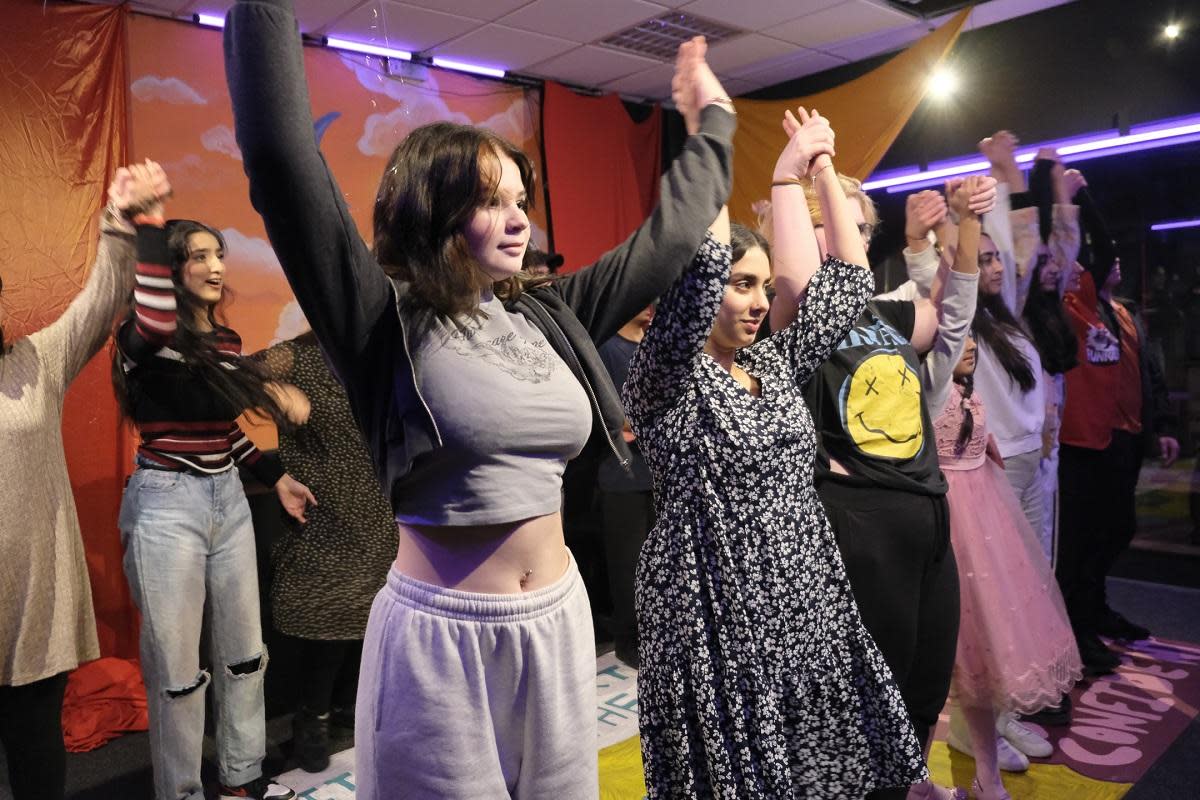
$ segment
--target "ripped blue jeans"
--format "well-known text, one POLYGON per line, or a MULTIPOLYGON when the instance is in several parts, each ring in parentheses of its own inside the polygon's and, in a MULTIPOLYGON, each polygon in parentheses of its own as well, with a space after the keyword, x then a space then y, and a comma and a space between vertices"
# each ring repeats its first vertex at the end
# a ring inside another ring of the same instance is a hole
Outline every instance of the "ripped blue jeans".
POLYGON ((205 476, 147 468, 140 463, 126 487, 119 516, 125 571, 134 601, 142 615, 140 646, 142 672, 147 691, 155 797, 159 800, 202 800, 201 768, 206 686, 213 682, 219 778, 232 787, 259 778, 266 745, 263 682, 267 658, 262 638, 254 535, 249 508, 237 470, 205 476), (213 676, 200 668, 199 652, 206 601, 208 610, 213 676))

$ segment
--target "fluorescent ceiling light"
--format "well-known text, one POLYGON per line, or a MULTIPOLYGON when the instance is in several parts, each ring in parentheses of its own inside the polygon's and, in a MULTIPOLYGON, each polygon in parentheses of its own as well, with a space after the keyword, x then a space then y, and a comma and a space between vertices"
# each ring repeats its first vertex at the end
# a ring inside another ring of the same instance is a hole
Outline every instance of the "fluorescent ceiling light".
POLYGON ((198 13, 193 15, 193 20, 198 24, 209 27, 219 28, 223 28, 225 24, 225 20, 223 16, 203 13, 198 13))
POLYGON ((1181 220, 1162 222, 1151 225, 1150 229, 1153 231, 1166 231, 1185 228, 1200 227, 1200 218, 1195 219, 1181 220))
POLYGON ((443 68, 487 76, 497 78, 504 78, 507 72, 503 69, 483 66, 439 57, 434 57, 431 62, 436 66, 443 68))
MULTIPOLYGON (((1107 131, 1027 146, 1017 151, 1016 160, 1020 165, 1035 161, 1037 151, 1044 146, 1054 147, 1064 163, 1171 146, 1200 140, 1200 115, 1187 118, 1134 126, 1129 134, 1121 135, 1116 131, 1107 131)), ((908 191, 942 182, 947 178, 984 172, 990 167, 986 159, 969 156, 957 159, 931 163, 924 172, 915 167, 907 167, 875 174, 862 185, 865 190, 887 189, 889 193, 908 191)))
POLYGON ((388 58, 393 58, 408 61, 412 60, 413 53, 388 47, 359 42, 333 37, 325 37, 326 46, 337 49, 388 58))

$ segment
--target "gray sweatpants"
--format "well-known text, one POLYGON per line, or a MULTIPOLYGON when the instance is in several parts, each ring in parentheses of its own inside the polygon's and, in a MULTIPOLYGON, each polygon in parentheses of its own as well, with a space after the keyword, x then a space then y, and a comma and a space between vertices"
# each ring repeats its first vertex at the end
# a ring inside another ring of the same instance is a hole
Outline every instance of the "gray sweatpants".
POLYGON ((491 798, 594 800, 598 795, 595 644, 588 597, 573 558, 564 576, 549 587, 518 595, 481 594, 451 590, 414 580, 393 569, 373 605, 365 637, 356 712, 356 789, 359 800, 491 798))

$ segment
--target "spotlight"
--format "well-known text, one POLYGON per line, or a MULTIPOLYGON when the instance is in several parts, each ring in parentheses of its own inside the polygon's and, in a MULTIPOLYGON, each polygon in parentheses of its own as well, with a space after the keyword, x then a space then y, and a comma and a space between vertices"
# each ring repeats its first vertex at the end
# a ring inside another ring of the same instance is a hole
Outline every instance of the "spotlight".
POLYGON ((1172 23, 1165 26, 1164 30, 1164 34, 1167 39, 1173 40, 1179 37, 1181 33, 1181 26, 1176 23, 1172 23))
POLYGON ((959 86, 959 80, 956 74, 948 68, 942 67, 932 73, 928 79, 927 90, 933 97, 940 100, 949 98, 956 92, 959 86))

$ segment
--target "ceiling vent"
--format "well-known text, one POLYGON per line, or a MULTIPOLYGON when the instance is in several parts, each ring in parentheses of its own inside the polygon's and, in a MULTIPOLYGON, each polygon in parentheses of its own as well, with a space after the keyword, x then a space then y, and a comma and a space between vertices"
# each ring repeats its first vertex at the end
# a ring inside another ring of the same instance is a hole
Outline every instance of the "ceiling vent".
POLYGON ((601 45, 661 61, 669 62, 674 60, 679 45, 695 36, 705 36, 710 46, 744 34, 744 30, 732 28, 722 24, 681 12, 669 12, 613 34, 597 43, 601 45))

